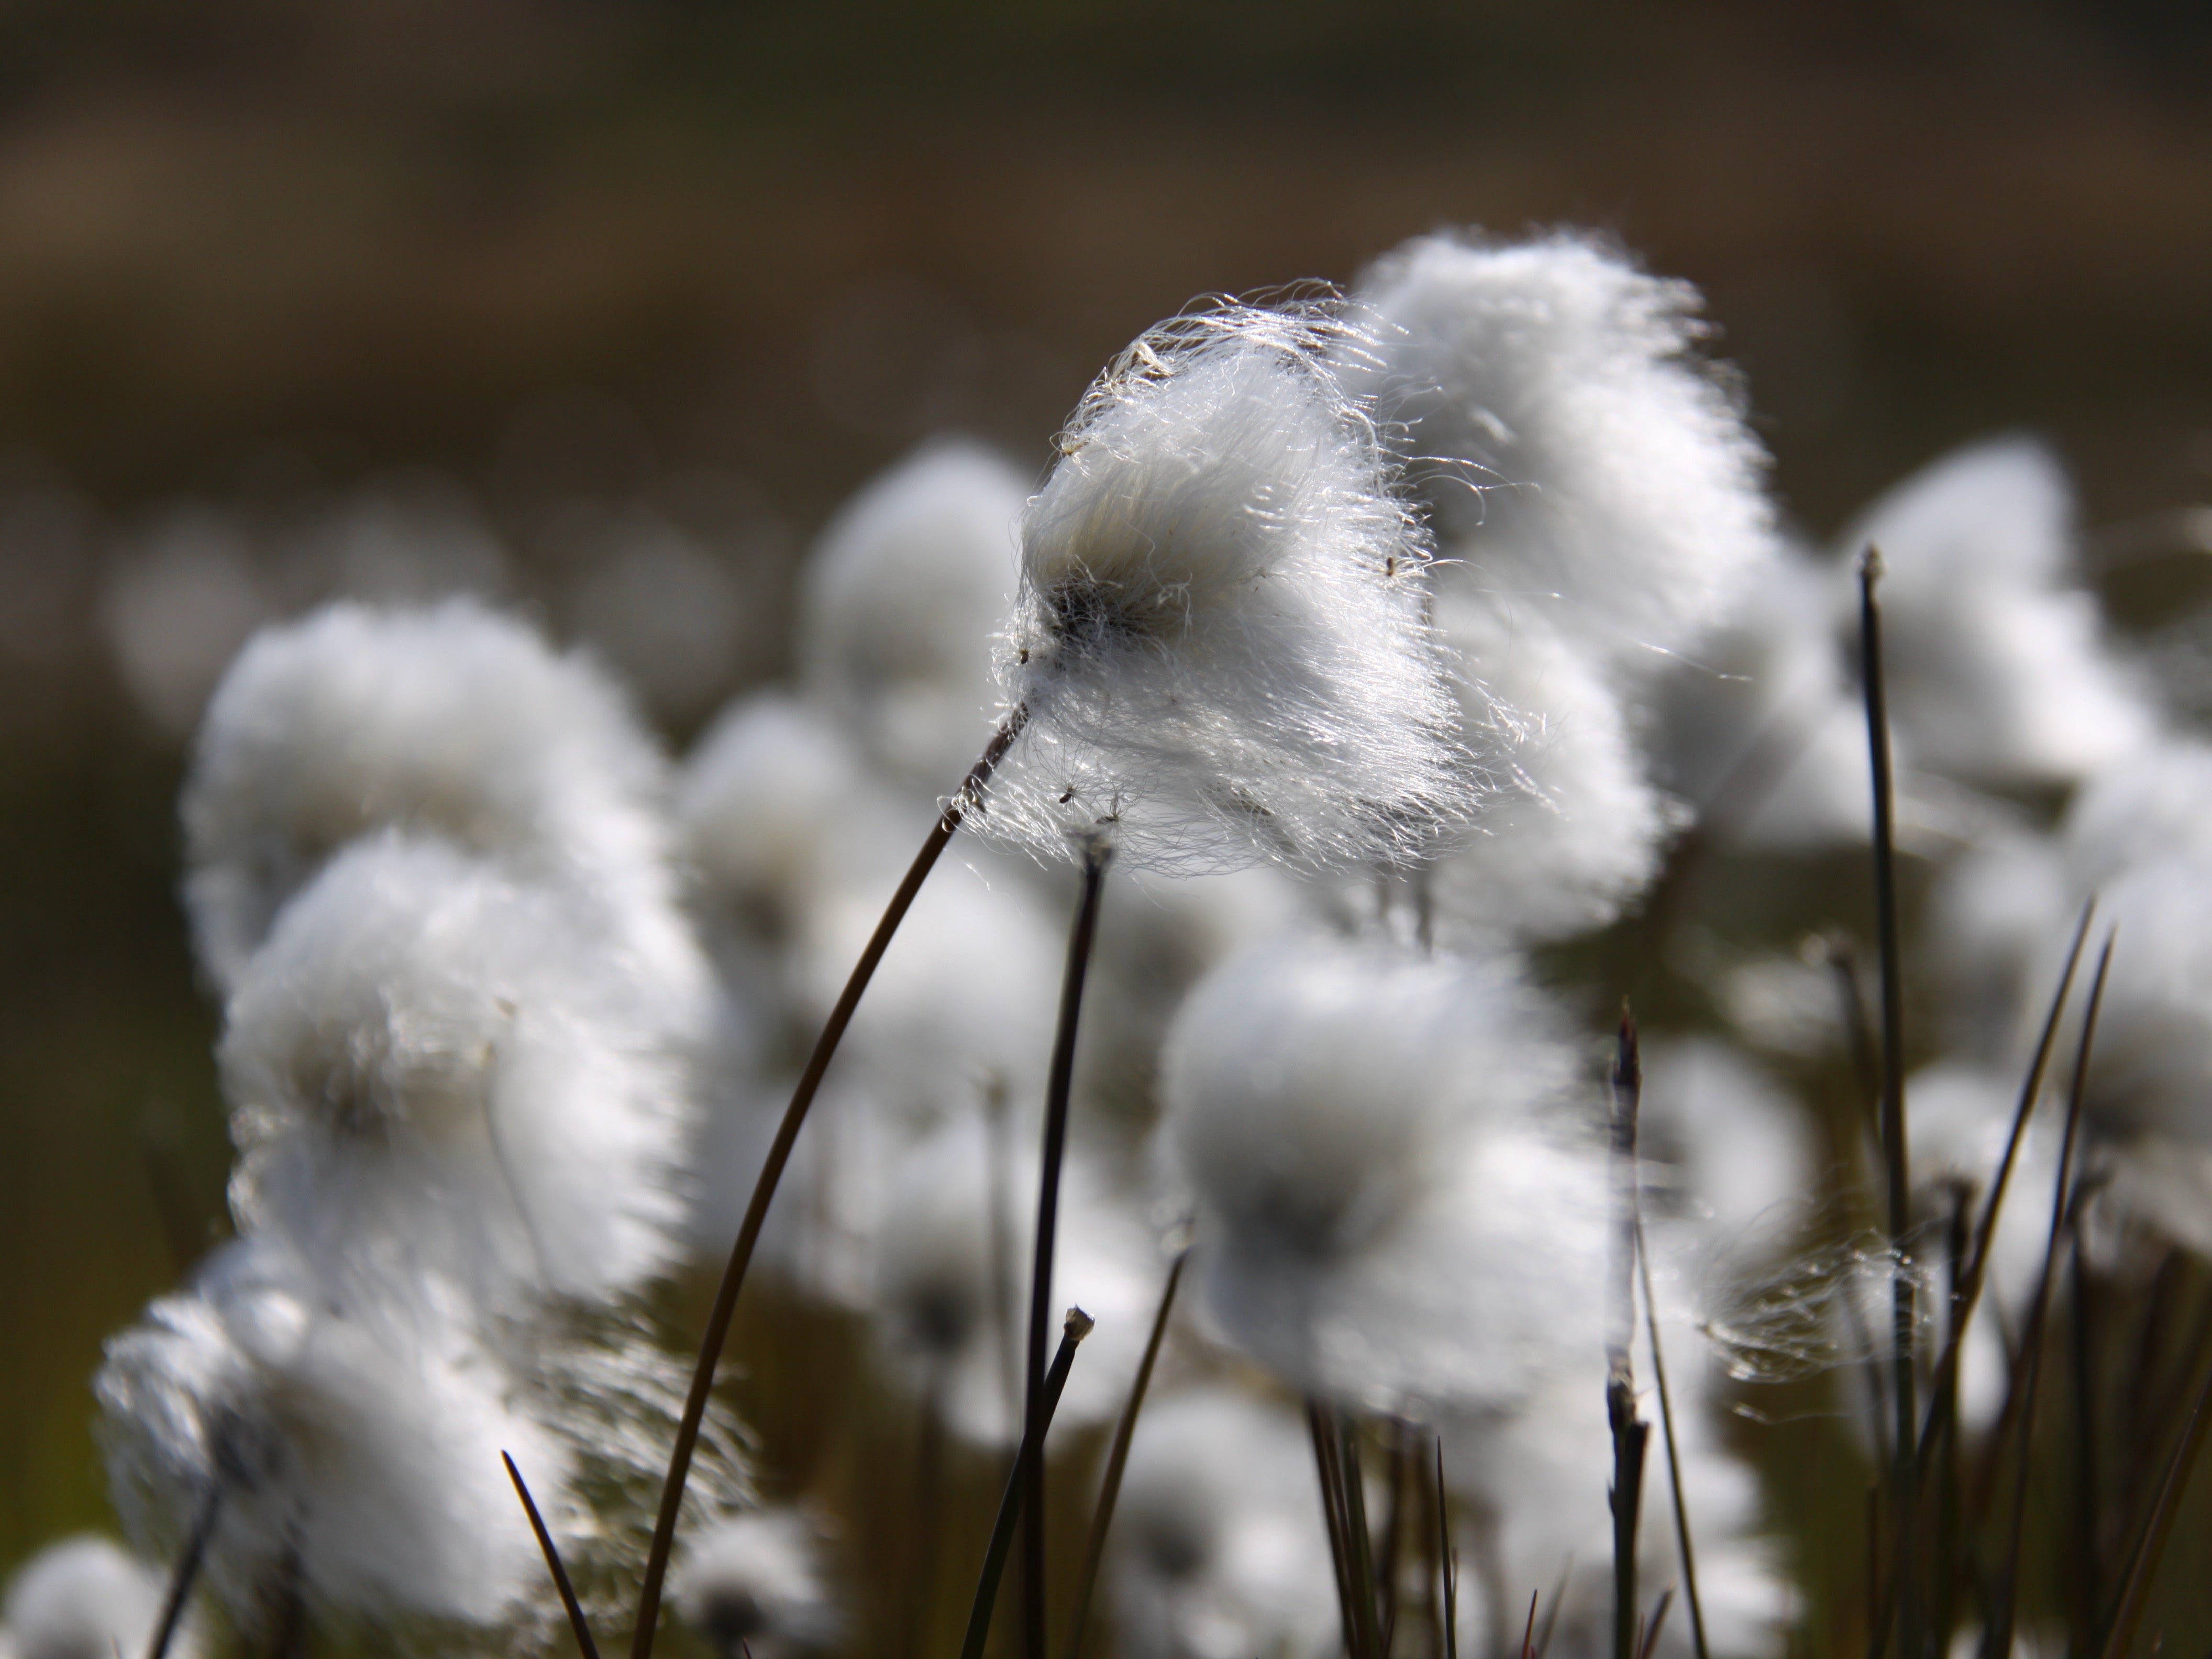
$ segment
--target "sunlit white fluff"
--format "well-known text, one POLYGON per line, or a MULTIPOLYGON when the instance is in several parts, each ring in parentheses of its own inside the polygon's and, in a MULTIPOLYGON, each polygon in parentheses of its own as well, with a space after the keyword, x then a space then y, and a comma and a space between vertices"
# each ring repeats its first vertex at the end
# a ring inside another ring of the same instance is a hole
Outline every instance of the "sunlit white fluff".
POLYGON ((1396 489, 1395 463, 1328 357, 1352 331, 1328 309, 1227 307, 1176 317, 1143 335, 1094 382, 1060 440, 1060 459, 1024 517, 1017 612, 999 659, 1001 687, 1030 719, 979 822, 1048 857, 1068 856, 1066 835, 1110 826, 1125 864, 1219 869, 1270 859, 1306 871, 1418 856, 1467 803, 1469 784, 1455 759, 1455 713, 1436 646, 1422 620, 1428 544, 1396 489))
POLYGON ((2212 744, 2177 732, 2100 770, 2075 796, 2063 823, 2061 836, 2067 872, 2077 892, 2093 892, 2142 864, 2179 858, 2212 870, 2212 744))
POLYGON ((1460 672, 1459 696, 1468 748, 1479 757, 1495 786, 1474 824, 1432 866, 1427 879, 1445 938, 1462 933, 1523 941, 1561 939, 1613 921, 1654 879, 1680 812, 1650 784, 1620 701, 1597 667, 1551 624, 1540 609, 1496 596, 1454 590, 1439 597, 1435 620, 1460 672))
POLYGON ((1765 459, 1730 386, 1698 359, 1700 297, 1689 283, 1649 276, 1600 237, 1564 231, 1515 244, 1450 234, 1418 237, 1377 262, 1360 283, 1359 298, 1376 316, 1378 407, 1385 417, 1406 423, 1444 552, 1458 562, 1449 580, 1534 605, 1557 597, 1551 620, 1623 669, 1649 669, 1686 647, 1727 606, 1741 581, 1774 548, 1770 512, 1760 487, 1765 459))
POLYGON ((1833 572, 1785 549, 1758 566, 1735 605, 1656 685, 1650 738, 1658 779, 1695 806, 1703 833, 1721 843, 1793 852, 1864 842, 1871 822, 1870 777, 1862 701, 1847 675, 1833 623, 1833 572))
POLYGON ((158 1559, 173 1559, 213 1481, 222 1482, 219 1518, 206 1553, 206 1581, 234 1616, 252 1622, 292 1553, 310 1602, 381 1618, 411 1614, 485 1625, 503 1617, 522 1596, 541 1593, 544 1567, 498 1455, 511 1451, 548 1507, 560 1504, 569 1466, 556 1441, 511 1404, 511 1388, 451 1304, 422 1292, 399 1304, 337 1298, 266 1240, 240 1240, 214 1257, 192 1291, 155 1302, 142 1322, 110 1340, 96 1385, 114 1502, 134 1542, 158 1559))
POLYGON ((1231 1342, 1299 1389, 1342 1396, 1376 1409, 1514 1398, 1559 1345, 1599 1344, 1597 1273, 1603 1250, 1604 1170, 1595 1151, 1571 1139, 1573 1060, 1540 1004, 1504 969, 1344 945, 1291 951, 1258 948, 1228 962, 1194 990, 1171 1030, 1162 1071, 1168 1158, 1194 1198, 1197 1277, 1209 1315, 1231 1342))
POLYGON ((2079 908, 2062 848, 2051 838, 2025 830, 1991 835, 1939 871, 1923 935, 1948 1018, 1953 1042, 1967 1055, 1993 1063, 2022 1060, 2045 1012, 2079 908))
POLYGON ((1027 481, 996 454, 971 443, 944 443, 929 447, 872 481, 839 512, 814 548, 804 572, 798 640, 801 676, 809 696, 847 731, 875 766, 904 783, 938 796, 955 788, 985 745, 994 723, 993 638, 1004 626, 1015 584, 1015 531, 1030 493, 1027 481))
POLYGON ((495 866, 439 842, 391 836, 360 842, 335 859, 285 909, 232 997, 219 1057, 240 1161, 233 1200, 245 1225, 280 1228, 328 1271, 404 1284, 427 1267, 460 1278, 483 1294, 528 1302, 547 1293, 600 1297, 633 1286, 671 1261, 683 1207, 676 1183, 690 1106, 685 1052, 659 1024, 663 1017, 560 893, 515 884, 495 866))
POLYGON ((719 1659, 763 1659, 825 1647, 835 1642, 844 1622, 828 1577, 819 1533, 805 1516, 790 1510, 762 1510, 726 1516, 700 1529, 687 1540, 671 1578, 672 1600, 679 1616, 708 1644, 719 1659))
MULTIPOLYGON (((925 1395, 953 1431, 972 1443, 1005 1446, 1019 1433, 1022 1399, 1013 1386, 1024 1335, 1036 1188, 1037 1137, 1033 1130, 995 1148, 982 1113, 971 1113, 915 1144, 895 1170, 875 1251, 874 1330, 894 1371, 911 1390, 925 1395)), ((1157 1235, 1130 1194, 1118 1189, 1101 1159, 1079 1140, 1070 1146, 1063 1172, 1051 1305, 1079 1305, 1097 1322, 1054 1415, 1055 1431, 1105 1421, 1122 1408, 1168 1268, 1157 1235)))
MULTIPOLYGON (((2102 642, 2095 599, 2079 586, 2075 564, 2072 492, 2058 461, 2042 446, 2023 439, 1977 444, 1943 458, 1876 501, 1838 540, 1848 557, 1871 544, 1881 552, 1885 675, 1901 752, 1909 763, 1984 783, 2041 783, 2073 781, 2139 747, 2153 735, 2153 713, 2142 693, 2102 642)), ((1856 629, 1856 593, 1844 601, 1847 629, 1856 629)))
POLYGON ((381 828, 436 836, 499 863, 517 878, 563 888, 593 912, 608 956, 672 1002, 703 994, 703 969, 674 907, 660 758, 621 692, 586 659, 556 655, 528 627, 463 599, 422 611, 388 611, 343 603, 257 635, 234 662, 207 709, 181 805, 187 843, 186 902, 202 965, 221 988, 233 985, 284 904, 337 849, 381 828))
POLYGON ((1291 1411, 1222 1388, 1203 1388, 1152 1399, 1138 1421, 1111 1534, 1107 1588, 1117 1635, 1129 1659, 1248 1659, 1255 1653, 1283 1659, 1322 1659, 1340 1649, 1341 1628, 1310 1438, 1291 1411))
MULTIPOLYGON (((20 1566, 7 1583, 4 1603, 0 1603, 0 1650, 13 1659, 113 1659, 118 1650, 128 1659, 140 1659, 148 1651, 164 1604, 168 1575, 164 1569, 132 1555, 105 1537, 85 1533, 46 1547, 20 1566)), ((196 1659, 203 1647, 197 1618, 188 1618, 172 1637, 167 1651, 177 1659, 196 1659)))

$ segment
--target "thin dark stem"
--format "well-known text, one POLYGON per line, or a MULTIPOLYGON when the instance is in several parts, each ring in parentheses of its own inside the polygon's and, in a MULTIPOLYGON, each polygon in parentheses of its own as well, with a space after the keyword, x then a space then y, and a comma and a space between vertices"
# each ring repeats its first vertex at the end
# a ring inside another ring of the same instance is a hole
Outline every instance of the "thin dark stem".
POLYGON ((1080 1309, 1071 1308, 1065 1317, 1061 1340, 1041 1392, 1039 1419, 1031 1425, 1035 1433, 1024 1432, 1013 1469, 1010 1472, 984 1559, 960 1659, 981 1659, 988 1635, 996 1594, 1012 1546, 1027 1485, 1024 1478, 1028 1462, 1041 1451, 1043 1435, 1060 1401, 1078 1345, 1090 1334, 1094 1323, 1080 1309))
POLYGON ((1521 1659, 1533 1659, 1533 1648, 1536 1615, 1540 1591, 1532 1591, 1528 1613, 1524 1625, 1524 1631, 1520 1648, 1521 1659))
POLYGON ((1394 1644, 1399 1600, 1398 1592, 1400 1546, 1407 1473, 1407 1426, 1402 1420, 1392 1419, 1389 1462, 1389 1503, 1378 1573, 1378 1586, 1381 1595, 1381 1650, 1382 1659, 1389 1659, 1394 1644))
MULTIPOLYGON (((1422 1585, 1423 1605, 1430 1627, 1429 1659, 1443 1659, 1445 1645, 1439 1588, 1442 1571, 1438 1528, 1426 1524, 1427 1505, 1424 1504, 1424 1520, 1418 1525, 1424 1554, 1422 1585)), ((1432 1478, 1429 1459, 1423 1457, 1417 1474, 1420 1498, 1428 1498, 1432 1478)), ((1435 1506, 1440 1511, 1444 1500, 1440 1480, 1437 1480, 1433 1494, 1435 1506)))
MULTIPOLYGON (((1937 1528, 1931 1622, 1934 1651, 1947 1655, 1955 1623, 1960 1532, 1960 1449, 1957 1430, 1958 1370, 1955 1363, 1936 1378, 1929 1413, 1945 1425, 1937 1444, 1937 1528)), ((1965 1182, 1954 1184, 1947 1241, 1949 1319, 1955 1324, 1965 1304, 1964 1285, 1972 1240, 1969 1211, 1972 1194, 1965 1182)), ((1947 1329, 1947 1344, 1955 1334, 1947 1329)))
POLYGON ((1444 1480, 1441 1437, 1434 1443, 1437 1504, 1437 1529, 1443 1601, 1444 1659, 1457 1659, 1456 1639, 1456 1563, 1451 1543, 1447 1492, 1444 1480))
POLYGON ((1634 1328, 1634 1280, 1637 1255, 1637 1129, 1641 1081, 1637 1033, 1632 1021, 1624 1006, 1611 1081, 1611 1170, 1613 1249, 1608 1276, 1606 1404, 1614 1455, 1611 1496, 1614 1579, 1613 1659, 1636 1659, 1638 1616, 1636 1603, 1636 1550, 1642 1479, 1650 1426, 1637 1418, 1630 1350, 1634 1328))
POLYGON ((823 1027, 771 1144, 717 1291, 676 1436, 644 1571, 632 1647, 632 1659, 649 1659, 657 1630, 662 1592, 688 1475, 740 1291, 769 1208, 817 1091, 866 988, 906 913, 966 812, 979 806, 988 780, 1026 722, 1026 710, 1018 707, 1001 724, 957 793, 951 798, 894 894, 823 1027))
MULTIPOLYGON (((1901 936, 1895 865, 1893 775, 1887 713, 1879 605, 1875 593, 1881 574, 1881 555, 1870 546, 1861 562, 1862 674, 1873 787, 1873 851, 1881 984, 1881 1127, 1887 1198, 1887 1232, 1902 1270, 1911 1224, 1905 1088, 1901 936)), ((1893 1278, 1894 1447, 1893 1508, 1900 1559, 1910 1559, 1917 1502, 1916 1446, 1918 1436, 1914 1346, 1915 1312, 1911 1276, 1900 1269, 1893 1278)), ((1916 1599, 1911 1574, 1899 1581, 1899 1649, 1905 1659, 1920 1659, 1916 1599)))
POLYGON ((1667 1616, 1672 1604, 1673 1592, 1670 1589, 1662 1593, 1642 1632, 1638 1651, 1638 1659, 1650 1659, 1656 1650, 1667 1616))
POLYGON ((1030 1485, 1022 1516, 1024 1651, 1030 1659, 1047 1659, 1047 1579, 1045 1485, 1041 1430, 1036 1426, 1041 1407, 1055 1251, 1059 1194, 1070 1109, 1076 1043, 1083 994, 1096 934, 1104 872, 1111 849, 1101 840, 1085 844, 1079 902, 1069 944, 1048 1085, 1032 1268, 1025 1372, 1024 1440, 1036 1439, 1038 1454, 1025 1460, 1024 1478, 1030 1485))
POLYGON ((178 1629, 218 1521, 225 1489, 224 1477, 218 1472, 211 1476, 173 1571, 149 1651, 149 1659, 164 1659, 178 1629))
POLYGON ((1088 1624, 1092 1599, 1136 1425, 1164 1336, 1188 1253, 1187 1249, 1177 1254, 1168 1274, 1147 1343, 1109 1449, 1069 1626, 1066 1659, 1078 1659, 1088 1624))
POLYGON ((550 1534, 513 1457, 503 1450, 501 1455, 543 1553, 583 1659, 599 1659, 598 1650, 585 1613, 550 1534))
POLYGON ((2002 1578, 1996 1596, 1995 1614, 1985 1633, 1982 1659, 2009 1659, 2017 1612, 2021 1553, 2023 1537, 2036 1401, 2051 1284, 2060 1239, 2074 1201, 2074 1155, 2087 1085, 2087 1070, 2113 948, 2112 936, 2108 933, 2092 986, 2073 1075, 2053 1198, 2053 1208, 2047 1243, 2023 1343, 2026 1371, 2021 1403, 2017 1443, 2016 1485, 2008 1526, 2002 1578))
POLYGON ((1648 1253, 1645 1249, 1639 1216, 1638 1225, 1638 1255, 1644 1297, 1648 1335, 1652 1354, 1654 1378, 1660 1401, 1662 1422, 1692 1634, 1697 1659, 1710 1659, 1697 1577, 1695 1553, 1685 1493, 1671 1397, 1657 1319, 1648 1253))
POLYGON ((1348 1413, 1334 1412, 1340 1452, 1340 1468, 1357 1629, 1367 1659, 1381 1659, 1381 1643, 1370 1531, 1365 1510, 1364 1474, 1355 1420, 1348 1413))

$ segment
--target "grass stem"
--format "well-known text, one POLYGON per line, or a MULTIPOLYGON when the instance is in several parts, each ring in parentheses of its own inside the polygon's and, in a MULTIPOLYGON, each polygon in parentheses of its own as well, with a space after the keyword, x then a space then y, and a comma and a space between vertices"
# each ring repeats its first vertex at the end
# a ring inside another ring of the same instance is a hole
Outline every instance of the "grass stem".
POLYGON ((513 1457, 502 1449, 501 1455, 532 1527, 568 1620, 582 1659, 599 1659, 598 1650, 585 1613, 552 1537, 513 1457))
POLYGON ((769 1207, 823 1075, 879 962, 921 886, 966 813, 980 806, 988 780, 1027 721, 1025 710, 1018 707, 1000 725, 957 792, 950 799, 890 901, 827 1020, 797 1084, 764 1162, 716 1293, 674 1441, 643 1576, 632 1644, 632 1659, 649 1659, 658 1626, 662 1593, 688 1474, 737 1303, 769 1207))
POLYGON ((173 1640, 219 1519, 225 1488, 224 1478, 219 1472, 210 1479, 173 1572, 149 1650, 149 1659, 164 1659, 173 1640))
POLYGON ((1643 1473, 1650 1427, 1637 1418, 1631 1357, 1637 1255, 1637 1130, 1641 1081, 1638 1038, 1632 1019, 1624 1006, 1612 1073, 1610 1158, 1613 1249, 1608 1274, 1606 1403, 1614 1454, 1611 1495, 1614 1583, 1613 1659, 1637 1659, 1639 1618, 1636 1602, 1637 1536, 1643 1473))

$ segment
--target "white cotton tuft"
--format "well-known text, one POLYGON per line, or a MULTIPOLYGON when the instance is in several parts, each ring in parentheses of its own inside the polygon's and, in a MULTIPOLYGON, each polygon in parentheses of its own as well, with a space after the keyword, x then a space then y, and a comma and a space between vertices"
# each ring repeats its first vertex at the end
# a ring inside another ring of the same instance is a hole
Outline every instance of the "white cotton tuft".
POLYGON ((1231 961, 1196 988, 1176 1020, 1164 1059, 1164 1137, 1170 1163, 1195 1200, 1196 1276, 1212 1318, 1230 1341, 1302 1390, 1335 1395, 1380 1411, 1438 1402, 1477 1403, 1515 1396, 1563 1343, 1599 1342, 1597 1283, 1605 1203, 1602 1159, 1537 1120, 1565 1098, 1575 1061, 1540 1002, 1503 967, 1319 945, 1294 953, 1260 947, 1231 961))
POLYGON ((233 996, 218 1055, 240 1160, 233 1200, 246 1227, 280 1229, 325 1271, 400 1285, 427 1268, 455 1277, 513 1308, 546 1295, 601 1297, 631 1289, 672 1261, 684 1210, 677 1180, 690 1109, 686 1051, 644 987, 631 982, 562 894, 515 884, 493 866, 443 844, 394 836, 360 842, 337 858, 288 906, 233 996))
POLYGON ((1931 896, 1925 934, 1937 984, 1951 1013, 1958 1042, 1973 1057, 1999 1062, 2023 1055, 2042 1019, 2080 909, 2060 847, 2048 837, 2018 830, 1990 835, 1940 871, 1931 896))
MULTIPOLYGON (((1978 444, 1944 458, 1878 499, 1838 541, 1851 561, 1869 544, 1880 550, 1885 677, 1902 757, 1911 765, 1984 784, 2074 782, 2137 749, 2154 735, 2154 714, 2144 694, 2101 642, 2096 599, 2076 585, 2072 492, 2059 462, 2039 443, 2012 439, 1978 444)), ((1843 607, 1846 629, 1856 636, 1856 580, 1843 607)))
MULTIPOLYGON (((1018 1437, 1023 1400, 1016 1383, 1025 1348, 1038 1170, 1038 1136, 1033 1130, 994 1146, 983 1114, 972 1113, 914 1144, 894 1173, 875 1252, 874 1329, 896 1372, 960 1437, 977 1444, 1005 1447, 1018 1437)), ((1079 1306, 1096 1321, 1054 1418, 1055 1428, 1077 1429, 1111 1419, 1124 1406, 1168 1269, 1156 1236, 1128 1195, 1116 1190, 1097 1158, 1080 1141, 1069 1145, 1063 1169, 1050 1306, 1079 1306)))
POLYGON ((1793 853, 1864 842, 1871 823, 1871 785, 1863 701, 1848 676, 1833 624, 1833 574, 1786 549, 1759 567, 1739 601, 1656 688, 1652 741, 1657 778, 1695 806, 1702 834, 1723 844, 1793 853))
POLYGON ((1152 1400, 1137 1422, 1110 1539, 1107 1582, 1116 1632, 1128 1659, 1247 1659, 1257 1653, 1285 1659, 1325 1659, 1341 1645, 1341 1627, 1310 1437, 1290 1411, 1223 1389, 1206 1388, 1152 1400))
POLYGON ((1015 533, 1030 492, 1024 478, 996 454, 972 443, 940 443, 928 447, 868 484, 830 521, 804 572, 798 642, 801 676, 810 697, 842 726, 876 768, 910 787, 939 796, 954 789, 982 750, 994 726, 993 639, 1005 625, 1016 581, 1015 533))
POLYGON ((1727 607, 1742 579, 1775 548, 1771 514, 1761 489, 1765 459, 1730 387, 1698 359, 1700 296, 1688 283, 1650 276, 1601 239, 1565 231, 1516 245, 1445 234, 1416 238, 1376 264, 1358 295, 1377 319, 1379 367, 1369 371, 1382 417, 1406 424, 1444 552, 1459 562, 1446 579, 1529 605, 1557 598, 1551 620, 1620 669, 1644 672, 1684 649, 1727 607))
POLYGON ((726 1516, 701 1529, 688 1541, 671 1577, 671 1598, 679 1616, 708 1644, 718 1659, 768 1659, 832 1645, 843 1629, 844 1619, 828 1581, 818 1531, 805 1516, 789 1510, 764 1510, 726 1516))
POLYGON ((165 1559, 178 1550, 214 1482, 222 1490, 206 1555, 205 1580, 234 1617, 252 1622, 292 1555, 310 1602, 381 1618, 408 1614, 482 1625, 496 1621, 542 1588, 543 1564, 498 1455, 508 1450, 527 1473, 542 1506, 559 1504, 568 1474, 562 1449, 509 1401, 510 1385, 448 1304, 419 1294, 404 1305, 340 1302, 264 1240, 237 1241, 213 1258, 191 1291, 155 1302, 141 1323, 109 1341, 96 1382, 114 1503, 136 1544, 165 1559))
POLYGON ((1453 591, 1438 598, 1436 624, 1457 662, 1466 738, 1494 786, 1474 825, 1428 872, 1431 899, 1447 938, 1463 933, 1517 943, 1559 939, 1612 922, 1645 890, 1658 872, 1666 843, 1680 823, 1680 810, 1651 787, 1619 699, 1595 666, 1533 609, 1493 596, 1453 591))
POLYGON ((704 970, 674 908, 660 757, 620 691, 586 659, 557 656, 525 625, 458 599, 428 610, 386 611, 349 602, 261 633, 240 653, 209 705, 181 805, 189 856, 185 895, 203 968, 222 988, 234 985, 286 901, 346 843, 388 828, 437 837, 499 863, 516 878, 564 889, 592 909, 610 953, 635 977, 674 1000, 702 995, 704 970))
POLYGON ((2161 740, 2110 766, 2087 782, 2071 804, 2061 832, 2068 874, 2077 891, 2094 892, 2139 865, 2180 858, 2212 871, 2212 744, 2169 733, 2161 740))
POLYGON ((1396 489, 1395 463, 1328 358, 1352 331, 1322 307, 1271 311, 1231 306, 1172 319, 1140 337, 1095 381, 1060 440, 1060 459, 1024 517, 1017 612, 998 665, 1006 699, 1029 720, 974 823, 1049 858, 1073 856, 1068 836, 1109 830, 1125 863, 1181 870, 1223 869, 1269 860, 1306 872, 1412 859, 1469 805, 1471 786, 1456 751, 1456 715, 1437 648, 1423 619, 1428 544, 1396 489))
POLYGON ((1806 1109, 1772 1075, 1736 1049, 1711 1037, 1648 1040, 1642 1051, 1644 1085, 1639 1107, 1638 1150, 1645 1177, 1647 1216, 1674 1216, 1707 1221, 1730 1249, 1756 1252, 1789 1239, 1803 1218, 1802 1207, 1814 1187, 1814 1156, 1806 1109))
MULTIPOLYGON (((126 1552, 105 1537, 87 1533, 46 1547, 18 1568, 9 1582, 0 1612, 0 1650, 14 1659, 112 1659, 118 1651, 128 1659, 137 1659, 149 1650, 166 1598, 168 1572, 126 1552)), ((173 1633, 167 1650, 173 1659, 197 1659, 204 1644, 198 1619, 188 1616, 173 1633)))

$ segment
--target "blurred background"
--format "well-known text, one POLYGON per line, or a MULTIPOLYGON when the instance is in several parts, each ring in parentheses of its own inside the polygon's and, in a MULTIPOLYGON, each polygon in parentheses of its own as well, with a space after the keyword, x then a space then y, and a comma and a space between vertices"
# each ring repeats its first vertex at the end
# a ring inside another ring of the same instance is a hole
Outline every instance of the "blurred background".
MULTIPOLYGON (((692 3, 40 0, 0 8, 0 1568, 65 1529, 107 1523, 85 1384, 100 1348, 220 1225, 225 1148, 209 1057, 216 1012, 193 981, 173 892, 183 749, 214 677, 253 626, 341 592, 405 598, 466 586, 498 594, 609 657, 679 744, 730 694, 785 668, 788 573, 842 495, 928 433, 968 431, 1041 471, 1051 434, 1096 367, 1138 330, 1199 294, 1352 275, 1405 235, 1443 225, 1596 224, 1707 292, 1722 352, 1743 369, 1788 513, 1823 538, 1879 489, 1954 442, 1998 429, 2039 431, 2073 462, 2097 534, 2197 537, 2212 497, 2212 10, 2184 0, 1867 5, 1549 3, 917 5, 850 0, 781 11, 692 3)), ((2109 599, 2139 629, 2200 597, 2188 574, 2109 599)))

